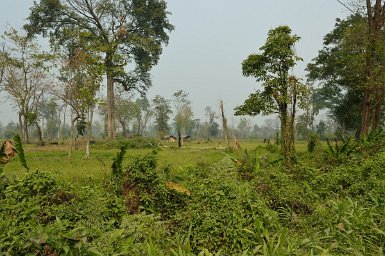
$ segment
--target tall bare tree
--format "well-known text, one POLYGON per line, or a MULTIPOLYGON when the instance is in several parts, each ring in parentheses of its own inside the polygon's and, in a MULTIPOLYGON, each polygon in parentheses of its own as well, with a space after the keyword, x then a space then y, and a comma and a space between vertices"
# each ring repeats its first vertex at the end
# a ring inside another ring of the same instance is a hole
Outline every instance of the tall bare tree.
POLYGON ((42 95, 47 84, 47 76, 45 66, 46 55, 40 51, 38 46, 34 40, 21 33, 13 28, 6 32, 2 38, 5 43, 1 56, 1 78, 0 89, 6 92, 10 97, 14 103, 14 107, 18 110, 20 131, 24 142, 29 143, 29 137, 28 128, 30 124, 36 124, 40 134, 40 140, 42 140, 41 131, 38 122, 37 107, 42 95))

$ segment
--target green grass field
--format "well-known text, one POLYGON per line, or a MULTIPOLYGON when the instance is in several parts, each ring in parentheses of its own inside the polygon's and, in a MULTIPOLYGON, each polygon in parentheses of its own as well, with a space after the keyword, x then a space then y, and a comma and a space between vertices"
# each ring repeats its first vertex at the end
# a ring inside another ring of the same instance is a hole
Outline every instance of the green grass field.
POLYGON ((178 149, 176 143, 146 144, 140 139, 131 144, 122 161, 123 171, 112 176, 112 164, 123 141, 99 141, 91 147, 91 159, 85 159, 84 143, 80 143, 79 148, 69 157, 66 145, 52 145, 41 147, 33 145, 24 145, 25 156, 30 169, 26 171, 15 157, 4 167, 4 175, 0 181, 0 250, 5 255, 173 255, 177 256, 252 255, 384 255, 385 241, 385 178, 383 170, 385 156, 381 140, 356 146, 351 155, 343 153, 344 147, 335 148, 333 153, 325 144, 318 144, 314 153, 308 153, 306 142, 296 142, 297 163, 291 170, 282 164, 280 150, 274 145, 268 145, 256 140, 240 141, 241 151, 227 151, 222 140, 208 143, 188 142, 178 149))
MULTIPOLYGON (((28 164, 31 170, 37 170, 50 173, 67 180, 74 181, 82 181, 91 178, 97 180, 109 176, 111 172, 111 164, 119 149, 97 149, 97 145, 91 149, 91 158, 85 159, 85 149, 81 146, 78 150, 74 151, 70 157, 68 155, 68 147, 61 145, 51 145, 42 147, 33 145, 26 145, 24 148, 28 164)), ((195 165, 200 162, 209 163, 214 163, 220 161, 225 155, 224 149, 218 149, 214 143, 208 144, 197 144, 187 143, 184 147, 179 149, 173 144, 168 144, 156 150, 158 157, 158 163, 161 165, 169 165, 173 168, 183 168, 195 165)), ((10 161, 5 167, 5 174, 13 176, 23 175, 24 171, 18 172, 22 169, 16 157, 10 161)), ((128 164, 132 158, 152 152, 155 149, 129 149, 124 159, 124 165, 128 164)))
MULTIPOLYGON (((83 181, 91 178, 97 180, 108 177, 111 172, 111 166, 113 159, 119 150, 119 146, 113 149, 100 149, 98 144, 91 146, 91 159, 85 159, 85 148, 84 144, 80 144, 78 149, 73 152, 71 157, 68 156, 68 145, 58 145, 38 146, 31 144, 29 145, 24 145, 27 160, 31 170, 37 170, 50 173, 67 180, 74 181, 83 181)), ((177 143, 163 143, 161 147, 156 149, 158 156, 158 163, 161 165, 169 165, 173 168, 183 168, 196 165, 198 163, 216 163, 226 156, 224 140, 204 143, 190 142, 185 142, 182 148, 177 148, 177 143)), ((24 171, 19 172, 22 168, 16 159, 12 159, 5 167, 5 174, 13 176, 23 175, 24 171)), ((127 165, 133 157, 143 155, 155 149, 129 149, 124 159, 124 165, 127 165)), ((252 150, 258 147, 263 147, 264 145, 260 140, 246 140, 240 142, 242 149, 252 150)), ((304 143, 297 143, 298 150, 304 150, 304 143)))

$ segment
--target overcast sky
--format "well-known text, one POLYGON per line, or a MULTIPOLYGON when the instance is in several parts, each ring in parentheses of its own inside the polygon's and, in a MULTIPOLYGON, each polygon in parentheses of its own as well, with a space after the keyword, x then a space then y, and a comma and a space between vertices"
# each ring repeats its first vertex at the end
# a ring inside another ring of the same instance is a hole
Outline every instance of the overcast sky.
MULTIPOLYGON (((252 0, 167 0, 169 10, 172 14, 169 19, 176 29, 170 34, 170 41, 168 46, 164 48, 159 64, 152 70, 153 87, 149 90, 148 97, 153 98, 157 93, 170 99, 175 91, 181 89, 188 92, 193 105, 194 117, 204 119, 204 108, 209 105, 218 110, 219 100, 223 99, 226 113, 230 117, 235 106, 242 104, 249 94, 259 87, 253 78, 243 78, 241 70, 241 63, 249 54, 258 52, 259 47, 264 44, 269 30, 280 25, 288 25, 301 39, 296 48, 298 55, 305 59, 295 70, 297 76, 305 77, 304 67, 316 56, 322 45, 323 36, 332 30, 337 17, 343 18, 349 13, 335 0, 270 0, 266 1, 252 0)), ((18 28, 23 25, 32 5, 33 0, 1 0, 2 7, 0 11, 0 34, 11 26, 18 28)), ((9 105, 2 94, 0 109, 0 120, 4 125, 10 120, 16 121, 15 111, 10 111, 9 105)), ((262 122, 260 118, 256 117, 253 122, 262 122)))

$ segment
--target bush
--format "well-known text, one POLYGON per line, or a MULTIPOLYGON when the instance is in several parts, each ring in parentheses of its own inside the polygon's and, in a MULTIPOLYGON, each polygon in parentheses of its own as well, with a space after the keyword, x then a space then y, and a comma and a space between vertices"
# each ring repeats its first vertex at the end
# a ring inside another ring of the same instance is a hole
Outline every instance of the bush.
POLYGON ((103 234, 120 225, 119 220, 124 212, 123 202, 104 190, 91 187, 83 187, 75 190, 66 183, 58 182, 50 175, 40 172, 33 172, 18 180, 6 181, 7 184, 2 186, 2 195, 0 199, 1 208, 0 213, 0 251, 8 255, 85 255, 94 250, 91 243, 103 234))
POLYGON ((183 191, 166 186, 166 180, 161 180, 158 173, 161 173, 165 171, 157 170, 157 162, 154 152, 141 157, 137 157, 133 161, 123 173, 122 176, 122 192, 124 196, 128 210, 132 214, 138 213, 142 211, 149 213, 161 214, 165 218, 174 214, 176 210, 185 205, 185 201, 189 194, 183 191))
POLYGON ((307 149, 310 153, 314 152, 314 151, 316 147, 319 143, 319 138, 317 134, 313 133, 311 134, 310 135, 308 139, 307 149))
POLYGON ((103 142, 96 144, 95 147, 99 149, 116 149, 121 147, 127 144, 128 145, 128 149, 146 149, 157 148, 158 146, 159 141, 157 139, 144 137, 142 136, 134 136, 136 137, 128 138, 121 138, 103 142))

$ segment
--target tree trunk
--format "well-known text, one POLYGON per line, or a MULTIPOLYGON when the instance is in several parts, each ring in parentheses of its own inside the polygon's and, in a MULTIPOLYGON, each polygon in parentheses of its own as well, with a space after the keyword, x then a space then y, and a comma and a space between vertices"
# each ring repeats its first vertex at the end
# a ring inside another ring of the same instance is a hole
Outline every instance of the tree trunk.
POLYGON ((18 114, 19 120, 19 124, 20 134, 22 141, 25 141, 25 138, 23 130, 22 115, 22 114, 20 111, 18 114))
MULTIPOLYGON (((42 118, 42 122, 41 120, 42 123, 40 128, 41 132, 41 136, 42 140, 43 140, 45 136, 44 131, 44 125, 45 127, 44 122, 44 115, 42 118)), ((52 140, 52 136, 51 131, 49 131, 49 136, 51 142, 52 140)), ((37 114, 37 107, 35 110, 37 114)), ((48 128, 47 131, 48 133, 48 128)))
POLYGON ((286 111, 282 111, 281 109, 280 119, 281 123, 281 145, 283 152, 285 165, 290 166, 291 164, 289 153, 290 152, 289 145, 288 131, 287 130, 288 126, 287 119, 287 115, 286 111))
POLYGON ((62 138, 62 142, 64 143, 65 136, 64 135, 64 130, 66 123, 67 106, 67 104, 65 103, 63 115, 63 124, 62 122, 60 133, 61 133, 60 137, 62 138))
POLYGON ((291 167, 293 163, 294 153, 294 149, 293 140, 294 136, 293 134, 293 130, 291 130, 291 120, 289 120, 287 108, 287 104, 284 104, 284 105, 280 107, 280 111, 281 131, 281 143, 283 151, 284 157, 284 162, 287 167, 291 167))
MULTIPOLYGON (((374 91, 375 93, 376 101, 378 96, 376 91, 374 90, 375 85, 379 83, 375 80, 377 79, 374 73, 374 70, 376 66, 376 60, 377 44, 380 39, 380 34, 382 33, 382 29, 384 25, 384 7, 381 0, 376 0, 374 6, 372 6, 371 0, 366 0, 367 15, 368 27, 368 42, 366 54, 366 67, 367 83, 363 91, 363 96, 361 108, 361 118, 359 127, 356 133, 356 137, 359 138, 363 135, 367 138, 371 124, 372 98, 374 91)), ((380 114, 381 105, 377 106, 383 100, 381 100, 376 103, 375 108, 375 114, 373 122, 373 128, 377 130, 380 114)))
POLYGON ((37 119, 35 123, 38 133, 38 137, 39 141, 38 143, 40 146, 44 146, 43 135, 42 130, 39 124, 38 120, 37 119))
POLYGON ((363 99, 362 103, 361 118, 360 131, 358 135, 358 139, 359 138, 363 135, 366 137, 368 136, 371 120, 371 91, 369 88, 365 88, 364 91, 363 99))
POLYGON ((128 137, 128 135, 125 121, 124 119, 120 119, 120 124, 122 128, 122 135, 124 138, 128 137))
POLYGON ((178 147, 180 148, 182 144, 181 141, 181 133, 180 129, 177 130, 178 136, 178 147))
POLYGON ((30 143, 29 140, 28 123, 28 121, 25 115, 24 114, 23 119, 24 119, 23 126, 25 137, 25 143, 28 144, 30 143))
POLYGON ((228 149, 230 148, 230 144, 228 135, 227 126, 227 119, 224 114, 224 109, 223 102, 221 99, 220 104, 220 108, 222 119, 223 127, 224 137, 227 143, 227 147, 228 149))
POLYGON ((292 88, 292 107, 290 121, 289 133, 290 137, 290 150, 291 158, 294 158, 295 152, 295 118, 296 114, 297 98, 297 81, 294 77, 292 88))
POLYGON ((114 117, 114 86, 113 75, 111 70, 108 70, 107 73, 107 114, 108 118, 107 123, 107 135, 109 139, 110 139, 114 138, 115 134, 114 117))
POLYGON ((74 117, 73 113, 71 116, 71 133, 70 138, 69 153, 68 155, 69 157, 72 156, 72 153, 75 142, 75 123, 78 117, 74 117))
POLYGON ((376 99, 375 106, 375 110, 374 114, 373 125, 372 130, 377 131, 379 127, 381 112, 381 108, 383 100, 383 89, 381 88, 377 88, 376 91, 375 95, 376 99))
POLYGON ((138 135, 140 134, 141 126, 141 119, 138 119, 138 124, 137 131, 136 131, 138 135))
POLYGON ((57 130, 58 128, 57 133, 57 140, 58 144, 60 143, 61 133, 61 112, 63 108, 64 107, 60 108, 58 118, 58 123, 57 130))
POLYGON ((90 157, 90 143, 92 132, 92 128, 93 114, 93 110, 91 106, 91 109, 89 111, 87 127, 87 136, 86 153, 86 158, 89 159, 90 157))

